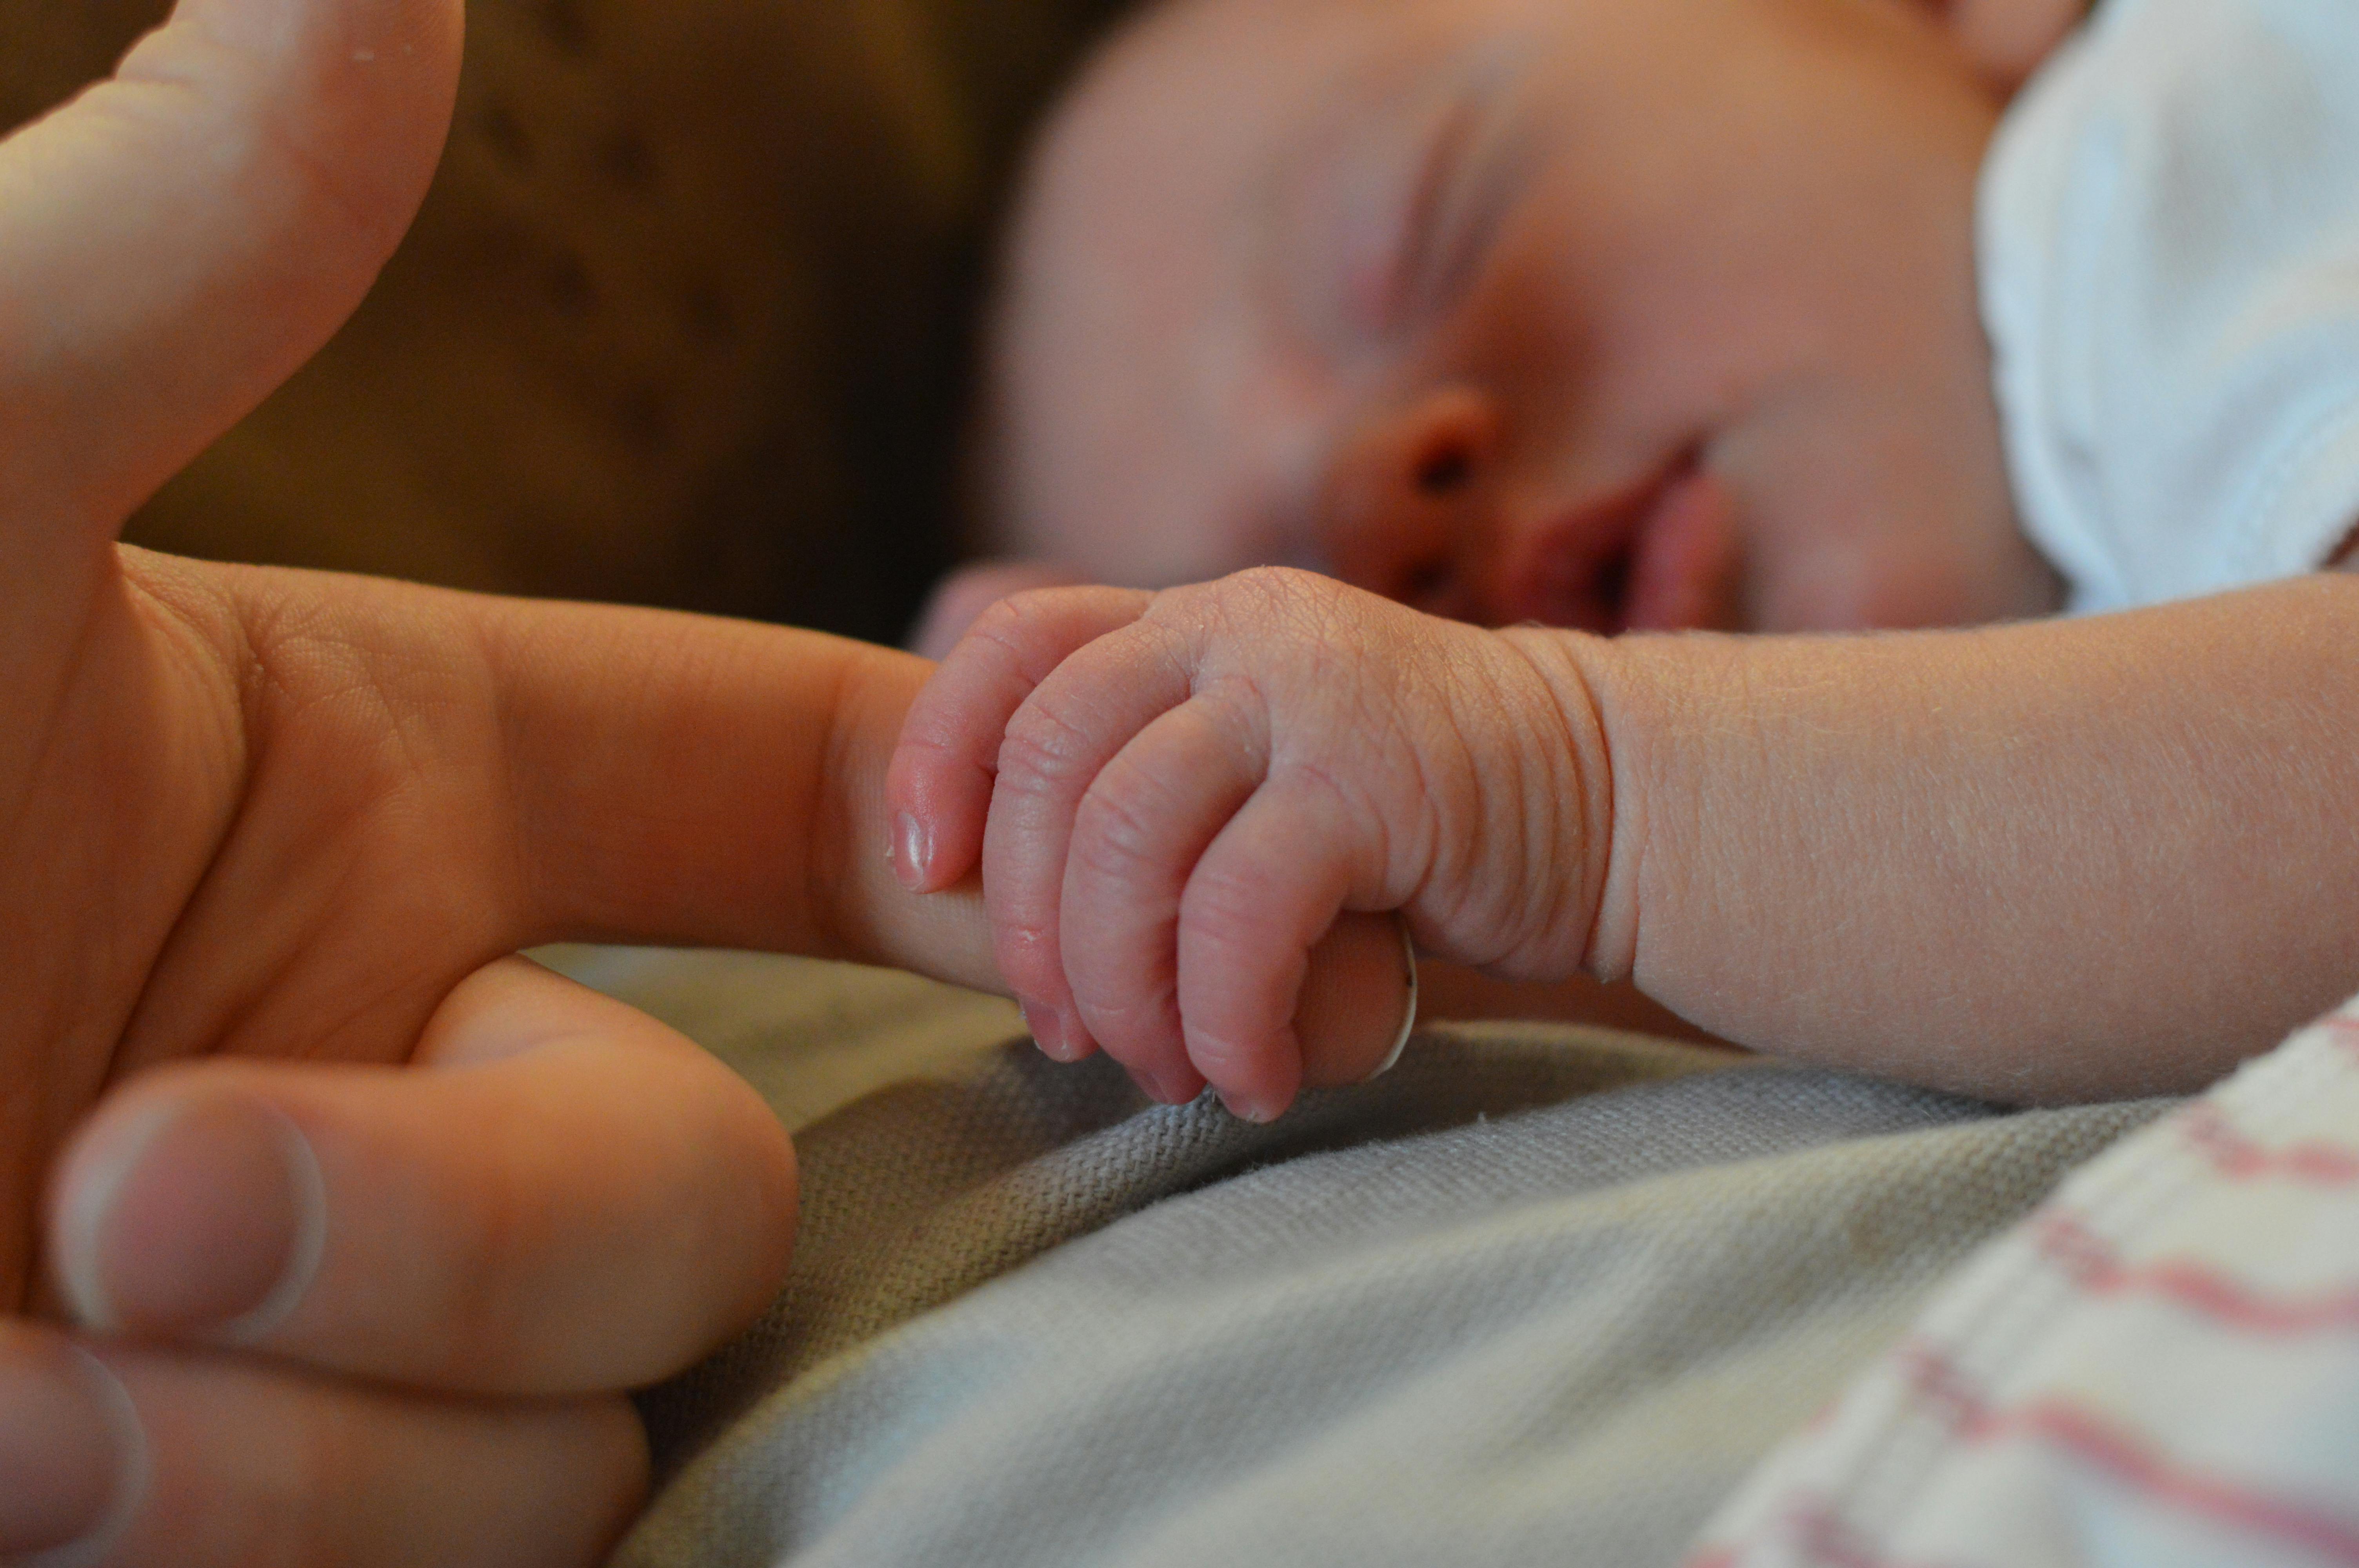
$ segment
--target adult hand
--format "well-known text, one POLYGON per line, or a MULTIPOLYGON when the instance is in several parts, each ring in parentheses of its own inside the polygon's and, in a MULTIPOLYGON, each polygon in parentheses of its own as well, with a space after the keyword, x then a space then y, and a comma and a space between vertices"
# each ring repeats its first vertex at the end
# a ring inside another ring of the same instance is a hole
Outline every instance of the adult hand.
POLYGON ((19 1314, 0 1323, 0 1560, 117 1563, 577 1563, 600 1555, 644 1487, 643 1437, 619 1392, 679 1368, 760 1309, 781 1278, 794 1214, 791 1148, 752 1091, 655 1023, 506 955, 554 935, 671 938, 920 960, 939 974, 987 979, 985 949, 956 908, 883 910, 882 822, 859 820, 922 664, 829 639, 639 612, 512 604, 346 579, 202 566, 118 547, 118 524, 139 501, 311 353, 361 297, 420 200, 449 119, 462 30, 457 0, 190 0, 102 86, 0 146, 0 1303, 19 1314))

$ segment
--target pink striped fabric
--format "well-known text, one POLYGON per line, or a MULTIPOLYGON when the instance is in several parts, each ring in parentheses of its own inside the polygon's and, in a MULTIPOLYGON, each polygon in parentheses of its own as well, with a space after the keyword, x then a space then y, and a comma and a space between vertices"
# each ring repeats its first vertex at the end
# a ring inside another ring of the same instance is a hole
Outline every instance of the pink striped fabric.
POLYGON ((1688 1568, 2043 1568, 2093 1564, 2173 1568, 2201 1564, 2359 1566, 2359 1000, 2354 1000, 2074 1174, 2045 1206, 1962 1269, 1907 1336, 1827 1411, 1766 1461, 1702 1534, 1688 1568))

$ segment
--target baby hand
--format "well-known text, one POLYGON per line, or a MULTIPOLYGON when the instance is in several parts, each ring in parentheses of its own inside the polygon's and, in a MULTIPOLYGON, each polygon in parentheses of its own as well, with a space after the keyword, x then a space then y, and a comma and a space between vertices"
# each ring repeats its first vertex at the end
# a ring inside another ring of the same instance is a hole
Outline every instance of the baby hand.
POLYGON ((1101 1044, 1162 1099, 1190 1099, 1209 1081, 1237 1114, 1266 1120, 1285 1109, 1301 1086, 1363 1075, 1376 1064, 1306 1061, 1293 1027, 1310 952, 1343 912, 1403 912, 1420 948, 1513 979, 1563 979, 1581 966, 1603 888, 1611 789, 1598 721, 1564 633, 1486 631, 1430 617, 1309 572, 1266 568, 1160 594, 1103 588, 1043 589, 1001 601, 954 648, 911 709, 887 778, 897 870, 913 890, 945 889, 981 864, 997 962, 1049 1054, 1071 1061, 1101 1044))

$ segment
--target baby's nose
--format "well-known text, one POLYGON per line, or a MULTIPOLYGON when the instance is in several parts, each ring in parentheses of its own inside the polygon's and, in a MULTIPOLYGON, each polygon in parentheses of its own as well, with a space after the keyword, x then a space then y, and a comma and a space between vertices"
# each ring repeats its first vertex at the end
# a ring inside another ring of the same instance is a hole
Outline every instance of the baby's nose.
POLYGON ((1452 386, 1428 394, 1408 406, 1376 416, 1344 442, 1327 478, 1318 539, 1323 557, 1345 581, 1432 613, 1471 620, 1483 619, 1483 563, 1491 546, 1494 462, 1499 432, 1495 406, 1478 389, 1452 386))

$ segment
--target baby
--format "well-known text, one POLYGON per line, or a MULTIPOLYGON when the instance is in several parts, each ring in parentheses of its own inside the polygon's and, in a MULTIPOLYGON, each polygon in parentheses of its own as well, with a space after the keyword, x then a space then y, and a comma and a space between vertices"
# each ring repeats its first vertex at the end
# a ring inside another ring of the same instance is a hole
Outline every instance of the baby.
POLYGON ((1020 229, 999 345, 995 483, 1005 545, 1041 563, 954 584, 929 632, 937 643, 1014 582, 1078 577, 1138 586, 1022 594, 977 621, 913 711, 889 785, 904 881, 940 889, 982 863, 1000 965, 1054 1055, 1104 1047, 1169 1099, 1212 1086, 1242 1115, 1275 1116, 1299 1087, 1375 1065, 1306 1062, 1289 1026, 1307 950, 1343 911, 1400 912, 1420 949, 1515 979, 1622 979, 1729 1040, 2009 1099, 2148 1092, 2196 1085, 2359 986, 2359 830, 2338 767, 2359 742, 2359 581, 2324 575, 2359 521, 2359 19, 2332 0, 2113 0, 2010 106, 2008 90, 2071 18, 2032 3, 1938 15, 1902 0, 1188 0, 1152 13, 1103 56, 1049 135, 1020 229), (1816 633, 1981 625, 1878 637, 1602 637, 1620 631, 1816 633))

